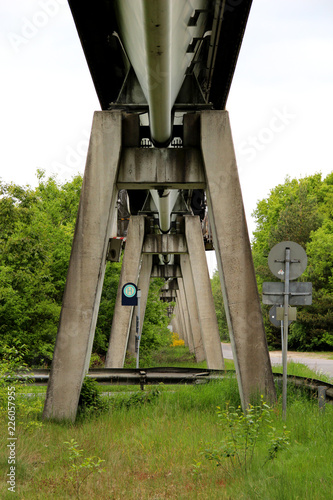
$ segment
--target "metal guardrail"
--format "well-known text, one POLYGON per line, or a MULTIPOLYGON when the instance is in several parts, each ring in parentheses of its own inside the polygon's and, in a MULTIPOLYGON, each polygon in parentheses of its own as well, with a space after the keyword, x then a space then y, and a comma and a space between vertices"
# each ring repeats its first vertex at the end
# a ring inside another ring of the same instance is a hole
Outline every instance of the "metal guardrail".
MULTIPOLYGON (((135 369, 116 369, 102 368, 89 370, 88 377, 94 378, 99 384, 106 385, 140 385, 141 389, 146 385, 153 385, 161 383, 166 384, 196 384, 205 383, 214 380, 220 380, 233 373, 233 370, 218 370, 208 369, 161 367, 159 368, 135 369)), ((288 382, 304 389, 327 402, 333 404, 333 385, 316 379, 311 379, 289 375, 288 382)), ((32 383, 38 385, 47 385, 50 370, 39 369, 28 373, 18 373, 17 377, 21 379, 32 379, 32 383)), ((282 380, 282 374, 274 373, 274 377, 277 381, 282 380)))

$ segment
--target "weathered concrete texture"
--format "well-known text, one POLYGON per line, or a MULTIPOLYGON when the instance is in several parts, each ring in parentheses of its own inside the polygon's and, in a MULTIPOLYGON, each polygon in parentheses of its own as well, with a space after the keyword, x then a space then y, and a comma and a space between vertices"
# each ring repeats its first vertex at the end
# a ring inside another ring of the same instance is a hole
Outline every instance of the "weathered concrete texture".
POLYGON ((178 334, 180 339, 184 340, 185 345, 186 344, 185 340, 185 336, 183 332, 182 324, 181 324, 179 308, 177 300, 176 301, 176 302, 174 310, 174 316, 171 321, 172 327, 173 327, 173 331, 177 333, 178 334))
POLYGON ((205 184, 205 178, 202 169, 202 161, 199 149, 188 148, 124 148, 121 160, 117 185, 119 189, 159 189, 161 185, 172 186, 173 189, 197 189, 204 188, 205 184))
POLYGON ((177 265, 154 265, 152 271, 151 277, 171 278, 175 278, 183 276, 181 274, 180 267, 177 265))
MULTIPOLYGON (((140 307, 140 325, 139 334, 141 337, 142 330, 145 314, 149 289, 150 279, 152 267, 152 255, 147 254, 142 256, 141 266, 140 271, 138 283, 138 289, 141 290, 140 307)), ((135 355, 135 346, 136 324, 136 314, 137 313, 133 314, 128 342, 127 350, 130 354, 135 355)))
POLYGON ((183 313, 185 327, 188 344, 189 349, 191 353, 195 353, 194 341, 191 326, 189 314, 190 312, 188 308, 188 304, 187 304, 185 288, 184 287, 184 283, 183 279, 178 279, 179 289, 181 300, 181 305, 183 313))
POLYGON ((130 282, 137 284, 141 259, 141 255, 145 229, 144 216, 131 216, 129 224, 125 250, 123 260, 113 318, 109 344, 105 365, 106 368, 122 368, 124 363, 130 328, 133 311, 133 306, 121 306, 122 288, 125 283, 130 282))
POLYGON ((186 253, 187 249, 186 242, 183 234, 147 234, 145 238, 143 248, 141 252, 151 254, 177 254, 186 253))
POLYGON ((201 119, 201 146, 207 182, 207 195, 210 221, 212 226, 213 237, 226 312, 243 408, 247 406, 253 393, 262 393, 272 401, 276 398, 274 384, 256 281, 241 192, 228 115, 226 111, 205 111, 200 113, 201 119))
POLYGON ((84 375, 88 370, 96 323, 105 270, 106 254, 109 239, 112 235, 111 230, 116 213, 116 178, 121 146, 121 114, 117 112, 95 112, 93 123, 74 237, 55 348, 45 404, 43 417, 59 420, 67 419, 73 421, 76 415, 79 396, 84 375))
MULTIPOLYGON (((181 325, 181 326, 183 333, 183 337, 185 344, 188 348, 190 347, 190 343, 188 337, 188 332, 186 327, 184 311, 182 303, 182 298, 180 290, 180 289, 176 291, 178 308, 179 318, 181 325)), ((180 284, 180 279, 182 278, 179 278, 178 283, 179 286, 180 284)))
POLYGON ((196 296, 198 313, 207 364, 208 368, 213 369, 224 369, 224 363, 221 344, 211 286, 205 252, 200 221, 198 216, 185 216, 185 232, 193 278, 193 282, 196 296))
POLYGON ((197 300, 195 294, 195 290, 196 290, 194 286, 192 272, 188 255, 180 255, 180 262, 183 278, 184 288, 188 311, 189 313, 189 319, 193 340, 194 349, 196 360, 198 363, 205 360, 205 353, 199 319, 198 315, 197 300))

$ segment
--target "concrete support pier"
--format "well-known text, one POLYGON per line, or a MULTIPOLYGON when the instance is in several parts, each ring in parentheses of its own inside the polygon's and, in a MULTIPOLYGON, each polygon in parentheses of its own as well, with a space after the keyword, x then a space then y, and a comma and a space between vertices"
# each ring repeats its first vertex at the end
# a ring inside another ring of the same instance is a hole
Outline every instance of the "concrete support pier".
POLYGON ((107 248, 116 211, 115 209, 117 198, 116 179, 121 147, 121 112, 95 112, 94 118, 74 237, 56 342, 44 410, 43 417, 58 420, 75 420, 83 378, 88 370, 104 277, 107 248))
POLYGON ((121 306, 122 287, 125 283, 130 282, 137 284, 140 267, 142 249, 145 229, 144 216, 132 216, 129 223, 128 232, 119 283, 113 319, 109 344, 105 364, 105 368, 123 368, 128 340, 133 311, 133 307, 125 307, 121 306))
POLYGON ((187 254, 180 255, 180 262, 183 278, 184 288, 189 314, 189 320, 193 338, 193 346, 196 360, 198 363, 204 361, 206 357, 198 314, 197 298, 195 294, 195 290, 189 258, 187 254))
POLYGON ((185 232, 188 250, 189 261, 192 269, 193 283, 197 306, 199 320, 208 369, 224 369, 224 364, 222 350, 211 286, 207 264, 206 260, 201 227, 199 217, 195 216, 185 216, 185 232))
POLYGON ((206 177, 206 191, 208 202, 210 222, 212 226, 213 238, 228 324, 243 409, 247 406, 253 394, 259 392, 272 401, 276 400, 275 388, 263 322, 245 215, 228 115, 227 111, 202 111, 200 115, 200 142, 206 177))
MULTIPOLYGON (((252 258, 228 116, 227 111, 203 111, 184 115, 183 148, 140 148, 139 115, 123 113, 119 111, 95 112, 66 285, 44 411, 44 418, 74 421, 83 379, 88 370, 102 289, 109 239, 114 236, 117 196, 117 189, 138 190, 205 190, 208 203, 209 214, 240 393, 243 409, 247 407, 253 394, 262 393, 270 402, 276 399, 275 390, 252 258)), ((208 368, 223 369, 224 365, 199 217, 186 214, 178 229, 167 234, 155 234, 148 225, 145 234, 145 216, 139 215, 130 219, 106 362, 107 368, 123 368, 127 346, 132 351, 133 332, 129 336, 133 307, 121 307, 121 287, 127 282, 138 283, 140 273, 140 287, 143 293, 141 301, 141 325, 143 320, 150 275, 178 279, 179 291, 169 284, 163 293, 165 301, 177 297, 176 322, 179 333, 199 361, 206 357, 208 368), (176 254, 175 263, 167 266, 152 265, 153 254, 158 255, 176 254)))
MULTIPOLYGON (((141 317, 139 334, 141 337, 143 324, 147 302, 149 289, 150 279, 152 268, 152 255, 146 254, 142 256, 139 278, 138 283, 138 287, 141 291, 140 308, 140 319, 141 317)), ((133 314, 128 342, 127 350, 130 354, 135 355, 135 346, 136 324, 136 314, 133 314)))

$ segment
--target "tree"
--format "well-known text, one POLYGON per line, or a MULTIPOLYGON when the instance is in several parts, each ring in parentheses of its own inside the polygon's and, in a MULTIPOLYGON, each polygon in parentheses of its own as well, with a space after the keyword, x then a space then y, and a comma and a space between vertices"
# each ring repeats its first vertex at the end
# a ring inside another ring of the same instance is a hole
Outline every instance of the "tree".
POLYGON ((3 341, 12 346, 17 339, 29 347, 28 361, 32 364, 48 363, 52 356, 69 258, 82 180, 81 176, 76 176, 72 181, 60 186, 54 177, 46 179, 42 171, 38 171, 39 186, 34 190, 28 186, 23 187, 12 184, 1 183, 0 218, 0 333, 3 341))
MULTIPOLYGON (((272 189, 267 199, 259 201, 253 215, 256 219, 257 228, 254 233, 253 248, 253 255, 257 276, 259 292, 264 281, 275 281, 268 267, 267 258, 270 250, 277 242, 289 240, 298 243, 306 250, 308 257, 308 265, 307 269, 300 279, 313 282, 313 305, 309 307, 298 308, 298 320, 290 326, 290 347, 301 350, 312 349, 330 349, 333 345, 332 333, 333 329, 332 306, 333 302, 332 271, 333 239, 332 235, 333 213, 333 172, 322 181, 320 173, 299 180, 287 178, 284 184, 272 189)), ((280 347, 280 333, 269 323, 268 312, 269 307, 263 306, 263 313, 269 344, 273 347, 280 347)))
MULTIPOLYGON (((43 171, 37 171, 38 185, 34 190, 29 186, 0 183, 0 332, 2 343, 12 347, 19 341, 27 346, 25 361, 32 366, 49 365, 52 359, 75 226, 82 182, 82 177, 78 175, 61 186, 55 177, 46 178, 43 171)), ((93 352, 104 355, 107 350, 121 268, 121 263, 107 263, 93 348, 93 352)), ((147 309, 143 332, 142 349, 147 351, 162 342, 168 320, 166 313, 167 305, 159 301, 159 288, 161 284, 158 280, 152 282, 147 305, 147 309)))

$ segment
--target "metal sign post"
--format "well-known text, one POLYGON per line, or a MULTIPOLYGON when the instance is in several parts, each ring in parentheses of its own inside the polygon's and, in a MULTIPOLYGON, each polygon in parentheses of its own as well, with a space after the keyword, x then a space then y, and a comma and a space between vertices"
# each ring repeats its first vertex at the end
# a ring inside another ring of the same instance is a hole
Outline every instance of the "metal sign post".
POLYGON ((283 389, 282 406, 283 418, 286 419, 287 397, 287 363, 288 341, 288 332, 289 320, 288 316, 289 300, 289 287, 290 265, 290 248, 287 247, 285 250, 285 270, 284 293, 284 310, 283 333, 283 349, 282 353, 283 373, 283 389))
POLYGON ((312 301, 312 283, 300 283, 290 282, 290 280, 294 280, 300 276, 304 271, 307 265, 307 257, 305 251, 299 244, 290 241, 286 241, 277 244, 271 250, 268 257, 268 264, 271 271, 276 277, 281 278, 284 282, 263 283, 263 304, 271 304, 275 307, 270 309, 270 320, 276 326, 281 326, 282 353, 283 375, 283 393, 282 402, 283 418, 286 419, 287 397, 287 363, 288 341, 288 327, 291 321, 296 319, 296 309, 288 306, 293 305, 311 305, 312 301), (276 305, 283 305, 283 317, 280 313, 276 305))
POLYGON ((140 333, 140 306, 141 290, 137 289, 137 306, 136 327, 135 345, 136 359, 136 367, 138 370, 139 366, 139 360, 140 342, 141 338, 140 333))

